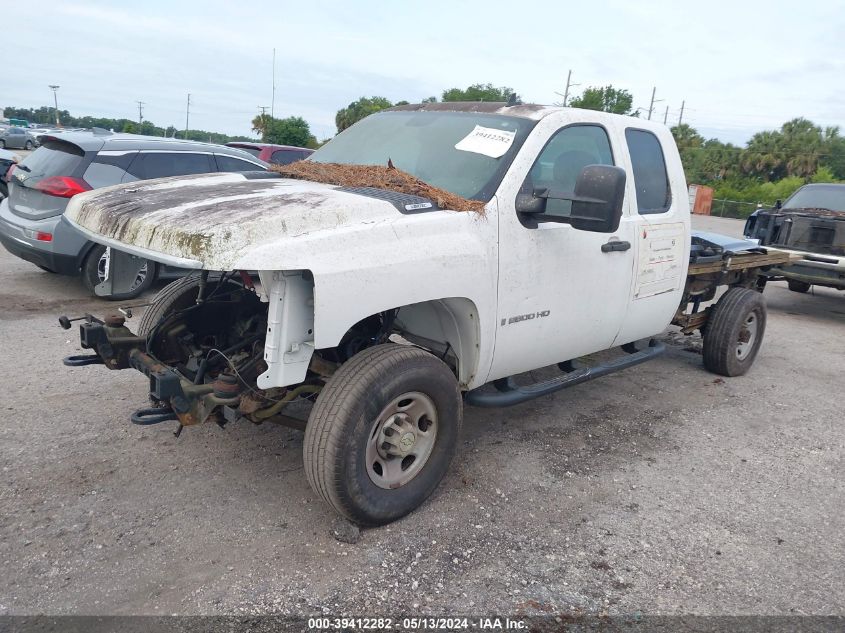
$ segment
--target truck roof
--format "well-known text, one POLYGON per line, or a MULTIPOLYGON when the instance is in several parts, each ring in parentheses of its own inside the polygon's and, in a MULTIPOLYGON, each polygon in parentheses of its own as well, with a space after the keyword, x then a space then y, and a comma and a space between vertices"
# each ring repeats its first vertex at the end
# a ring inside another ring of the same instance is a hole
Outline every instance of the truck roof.
MULTIPOLYGON (((631 116, 614 114, 598 111, 567 107, 536 104, 523 104, 509 105, 505 102, 433 102, 429 103, 410 104, 392 107, 388 111, 473 112, 518 117, 538 121, 553 113, 562 112, 576 113, 581 112, 589 113, 591 118, 607 119, 609 122, 624 119, 630 127, 631 116)), ((665 128, 663 124, 638 117, 638 126, 646 129, 665 128)))

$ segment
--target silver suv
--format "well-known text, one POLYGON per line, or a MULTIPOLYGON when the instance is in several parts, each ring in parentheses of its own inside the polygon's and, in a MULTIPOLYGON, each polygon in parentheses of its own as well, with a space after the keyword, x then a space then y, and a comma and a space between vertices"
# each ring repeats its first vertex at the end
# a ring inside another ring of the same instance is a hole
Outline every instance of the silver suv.
MULTIPOLYGON (((0 202, 0 241, 9 252, 50 272, 80 276, 91 291, 105 280, 111 251, 90 241, 64 219, 63 213, 70 198, 79 193, 96 188, 145 179, 212 172, 266 171, 268 165, 244 151, 219 145, 166 138, 95 131, 91 132, 71 132, 42 137, 42 146, 12 169, 8 177, 9 197, 0 202)), ((170 268, 148 261, 141 265, 133 286, 129 292, 107 296, 111 299, 122 300, 138 296, 158 278, 181 276, 185 271, 170 268)))

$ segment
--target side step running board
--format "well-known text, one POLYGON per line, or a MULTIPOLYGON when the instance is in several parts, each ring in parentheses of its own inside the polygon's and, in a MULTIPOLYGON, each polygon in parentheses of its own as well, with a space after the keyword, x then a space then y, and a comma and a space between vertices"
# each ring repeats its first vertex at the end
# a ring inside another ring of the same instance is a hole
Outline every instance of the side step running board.
MULTIPOLYGON (((665 350, 665 345, 652 339, 646 349, 638 350, 629 344, 623 347, 628 354, 592 367, 579 368, 552 379, 524 386, 518 386, 512 376, 494 381, 497 391, 486 390, 485 386, 466 392, 465 401, 471 405, 481 407, 501 407, 512 406, 575 385, 639 364, 662 354, 665 350)), ((563 369, 567 364, 562 362, 560 365, 563 369)))

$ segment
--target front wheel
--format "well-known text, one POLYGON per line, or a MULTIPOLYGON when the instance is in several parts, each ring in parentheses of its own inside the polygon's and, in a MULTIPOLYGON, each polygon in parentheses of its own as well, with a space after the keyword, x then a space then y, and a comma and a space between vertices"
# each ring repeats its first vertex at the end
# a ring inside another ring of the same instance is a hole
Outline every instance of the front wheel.
POLYGON ((713 308, 704 331, 702 354, 705 366, 709 371, 726 376, 736 376, 745 374, 754 362, 762 341, 766 324, 766 308, 762 293, 746 288, 734 287, 728 289, 713 308))
POLYGON ((30 141, 26 141, 25 145, 25 149, 28 150, 32 150, 33 148, 33 143, 30 141))
POLYGON ((447 470, 455 451, 462 422, 462 401, 455 376, 445 364, 430 353, 414 347, 386 344, 369 348, 354 356, 335 373, 320 394, 309 418, 303 445, 306 476, 313 489, 340 514, 361 525, 383 525, 404 516, 422 504, 435 489, 447 470))
MULTIPOLYGON (((82 278, 85 285, 91 293, 95 294, 95 287, 105 281, 109 255, 106 246, 96 245, 87 256, 82 267, 82 278)), ((131 287, 127 292, 114 294, 102 297, 109 300, 121 301, 136 298, 149 288, 153 284, 156 274, 156 263, 146 260, 143 266, 139 269, 131 287)))

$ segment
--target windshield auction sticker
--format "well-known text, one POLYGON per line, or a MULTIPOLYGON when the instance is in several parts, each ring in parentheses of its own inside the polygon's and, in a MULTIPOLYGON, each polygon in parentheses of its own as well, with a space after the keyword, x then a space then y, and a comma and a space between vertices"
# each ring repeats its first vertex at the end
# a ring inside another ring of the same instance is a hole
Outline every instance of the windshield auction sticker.
POLYGON ((505 154, 512 144, 515 137, 515 132, 500 130, 476 125, 472 132, 455 145, 455 149, 476 153, 488 156, 492 158, 498 158, 505 154))

